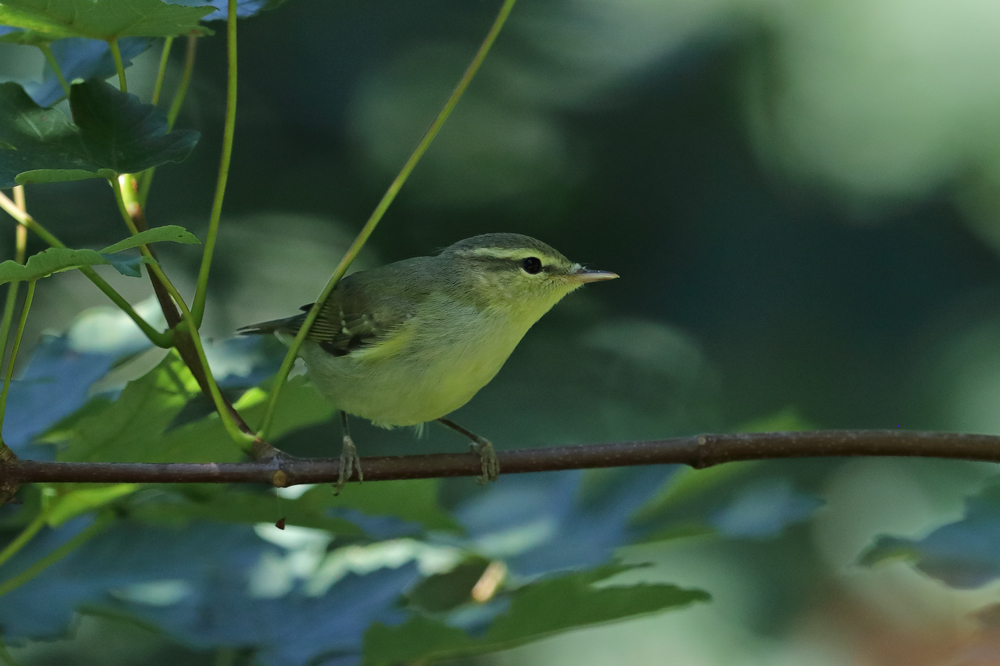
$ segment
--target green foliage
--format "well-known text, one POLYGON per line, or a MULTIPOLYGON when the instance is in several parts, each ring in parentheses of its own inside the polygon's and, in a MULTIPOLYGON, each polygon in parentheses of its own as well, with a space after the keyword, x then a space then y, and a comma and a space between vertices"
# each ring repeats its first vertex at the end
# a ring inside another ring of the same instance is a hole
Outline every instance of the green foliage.
POLYGON ((141 378, 128 384, 118 399, 73 424, 64 434, 68 439, 58 454, 58 459, 65 461, 117 461, 160 462, 172 460, 169 450, 163 447, 163 433, 180 411, 199 391, 197 383, 187 367, 175 353, 170 353, 155 369, 141 378))
POLYGON ((100 254, 110 254, 156 242, 172 242, 184 244, 199 244, 200 242, 194 235, 179 225, 165 225, 146 230, 102 249, 100 254))
POLYGON ((104 265, 112 263, 97 251, 84 249, 78 250, 67 248, 49 248, 30 257, 24 265, 10 259, 0 264, 0 284, 16 281, 36 280, 60 272, 95 265, 104 265))
MULTIPOLYGON (((0 263, 0 284, 16 281, 36 280, 60 272, 88 266, 112 264, 124 273, 122 260, 140 263, 153 263, 147 257, 125 258, 114 255, 121 251, 134 248, 140 245, 167 241, 188 244, 195 244, 199 242, 193 234, 176 225, 168 225, 142 232, 98 251, 82 249, 78 250, 67 248, 49 248, 31 256, 24 265, 11 260, 0 263)), ((138 278, 138 270, 133 273, 138 278)))
POLYGON ((239 524, 273 523, 282 517, 286 524, 328 531, 339 536, 361 537, 365 534, 363 530, 348 520, 327 515, 327 511, 332 504, 332 490, 327 487, 318 488, 293 501, 283 500, 273 495, 239 491, 217 486, 199 486, 180 490, 169 490, 170 495, 160 497, 158 501, 139 502, 129 508, 129 518, 143 522, 180 527, 199 521, 206 521, 239 524))
POLYGON ((114 502, 135 492, 141 487, 137 484, 126 484, 94 485, 81 484, 74 486, 64 486, 59 488, 60 494, 50 500, 45 512, 46 524, 50 527, 55 528, 78 516, 100 508, 114 502))
POLYGON ((20 184, 78 180, 95 177, 113 177, 117 174, 139 172, 166 162, 184 160, 193 149, 200 135, 192 131, 167 131, 166 117, 153 106, 141 103, 135 96, 123 93, 103 81, 94 79, 73 85, 69 104, 76 124, 72 123, 59 110, 41 108, 28 96, 20 85, 10 82, 0 84, 0 188, 20 184))
POLYGON ((708 593, 662 584, 642 584, 623 587, 592 587, 597 583, 630 568, 622 566, 606 566, 588 571, 544 580, 526 585, 510 594, 510 608, 495 620, 483 636, 471 636, 462 630, 422 615, 416 615, 403 625, 392 627, 377 624, 371 627, 365 637, 364 663, 373 666, 476 655, 512 647, 572 629, 620 620, 709 600, 708 593))
POLYGON ((160 0, 5 0, 0 6, 0 24, 22 28, 50 40, 75 36, 99 39, 107 41, 128 36, 168 37, 191 33, 202 34, 206 31, 197 21, 212 12, 212 8, 176 6, 165 3, 160 0))

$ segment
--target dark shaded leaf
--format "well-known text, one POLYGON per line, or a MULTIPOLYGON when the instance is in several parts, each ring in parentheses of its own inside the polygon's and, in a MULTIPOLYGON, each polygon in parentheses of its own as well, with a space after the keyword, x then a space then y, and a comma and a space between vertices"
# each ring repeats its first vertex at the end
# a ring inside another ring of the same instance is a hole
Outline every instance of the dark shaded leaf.
POLYGON ((112 176, 117 173, 137 172, 170 161, 180 161, 190 153, 198 139, 198 132, 176 131, 167 133, 165 116, 151 105, 142 104, 135 96, 123 93, 103 81, 94 79, 74 86, 70 101, 76 126, 57 110, 40 108, 16 83, 0 83, 0 188, 14 185, 112 176))
POLYGON ((213 521, 240 524, 251 524, 273 522, 284 517, 286 524, 325 530, 339 536, 364 536, 364 530, 348 520, 329 517, 326 510, 332 491, 327 487, 317 488, 294 500, 286 500, 271 494, 238 491, 223 487, 200 487, 201 493, 185 492, 162 498, 155 502, 144 502, 130 509, 129 517, 144 522, 177 527, 199 521, 213 521))
POLYGON ((665 584, 642 584, 625 587, 592 587, 593 583, 605 580, 629 567, 609 566, 593 570, 540 581, 520 588, 511 595, 509 609, 495 620, 483 636, 474 637, 459 629, 421 615, 415 615, 403 625, 394 628, 375 623, 365 635, 364 663, 373 666, 450 658, 480 654, 513 647, 569 630, 635 617, 710 599, 704 591, 685 589, 665 584))
POLYGON ((120 173, 136 173, 169 161, 179 162, 188 156, 197 142, 199 133, 188 130, 168 131, 166 117, 152 105, 141 103, 136 96, 124 93, 100 79, 90 79, 86 82, 72 85, 70 104, 74 121, 81 131, 85 145, 92 159, 102 166, 120 173))

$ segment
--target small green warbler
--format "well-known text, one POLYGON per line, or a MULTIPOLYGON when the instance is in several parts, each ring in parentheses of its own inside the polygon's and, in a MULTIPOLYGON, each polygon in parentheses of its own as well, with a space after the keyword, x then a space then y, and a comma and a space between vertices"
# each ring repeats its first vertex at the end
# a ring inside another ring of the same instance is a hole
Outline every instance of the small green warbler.
MULTIPOLYGON (((363 417, 382 427, 417 426, 436 420, 470 438, 482 462, 482 481, 495 480, 500 469, 491 443, 444 417, 466 403, 495 376, 529 328, 566 295, 586 283, 618 278, 615 273, 585 269, 544 243, 527 236, 510 233, 490 233, 459 241, 434 256, 412 258, 347 276, 334 289, 309 332, 301 354, 314 387, 341 411, 344 433, 338 492, 356 469, 360 481, 364 475, 347 426, 347 414, 363 417)), ((275 333, 286 340, 299 330, 307 314, 303 313, 292 317, 260 323, 239 330, 244 334, 275 333)))

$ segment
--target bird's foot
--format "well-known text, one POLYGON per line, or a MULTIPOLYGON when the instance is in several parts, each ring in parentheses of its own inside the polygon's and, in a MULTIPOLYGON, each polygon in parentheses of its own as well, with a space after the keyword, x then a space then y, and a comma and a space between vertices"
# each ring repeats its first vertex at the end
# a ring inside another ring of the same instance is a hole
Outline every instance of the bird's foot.
POLYGON ((339 495, 346 483, 350 478, 354 470, 356 470, 359 483, 363 481, 363 474, 359 457, 357 453, 356 447, 349 435, 345 435, 343 439, 343 448, 339 463, 339 471, 338 480, 335 486, 335 495, 339 495))
POLYGON ((497 480, 500 470, 499 462, 492 443, 488 440, 479 436, 476 441, 470 447, 473 452, 479 455, 481 462, 482 475, 476 478, 481 486, 491 482, 497 480))

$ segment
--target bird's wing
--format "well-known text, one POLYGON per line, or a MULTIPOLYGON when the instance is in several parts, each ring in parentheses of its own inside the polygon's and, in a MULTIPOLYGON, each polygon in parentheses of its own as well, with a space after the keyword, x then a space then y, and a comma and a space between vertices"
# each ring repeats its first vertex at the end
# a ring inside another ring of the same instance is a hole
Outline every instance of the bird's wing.
MULTIPOLYGON (((408 280, 385 279, 386 275, 380 275, 376 285, 368 271, 353 274, 342 280, 322 308, 318 317, 309 331, 307 339, 318 343, 323 349, 336 356, 343 356, 370 346, 391 332, 401 327, 414 316, 417 305, 426 295, 427 289, 422 288, 422 274, 415 279, 412 273, 408 274, 408 280)), ((295 333, 299 330, 312 303, 301 308, 305 313, 288 320, 287 328, 295 333)), ((377 270, 384 272, 389 266, 377 270)))

